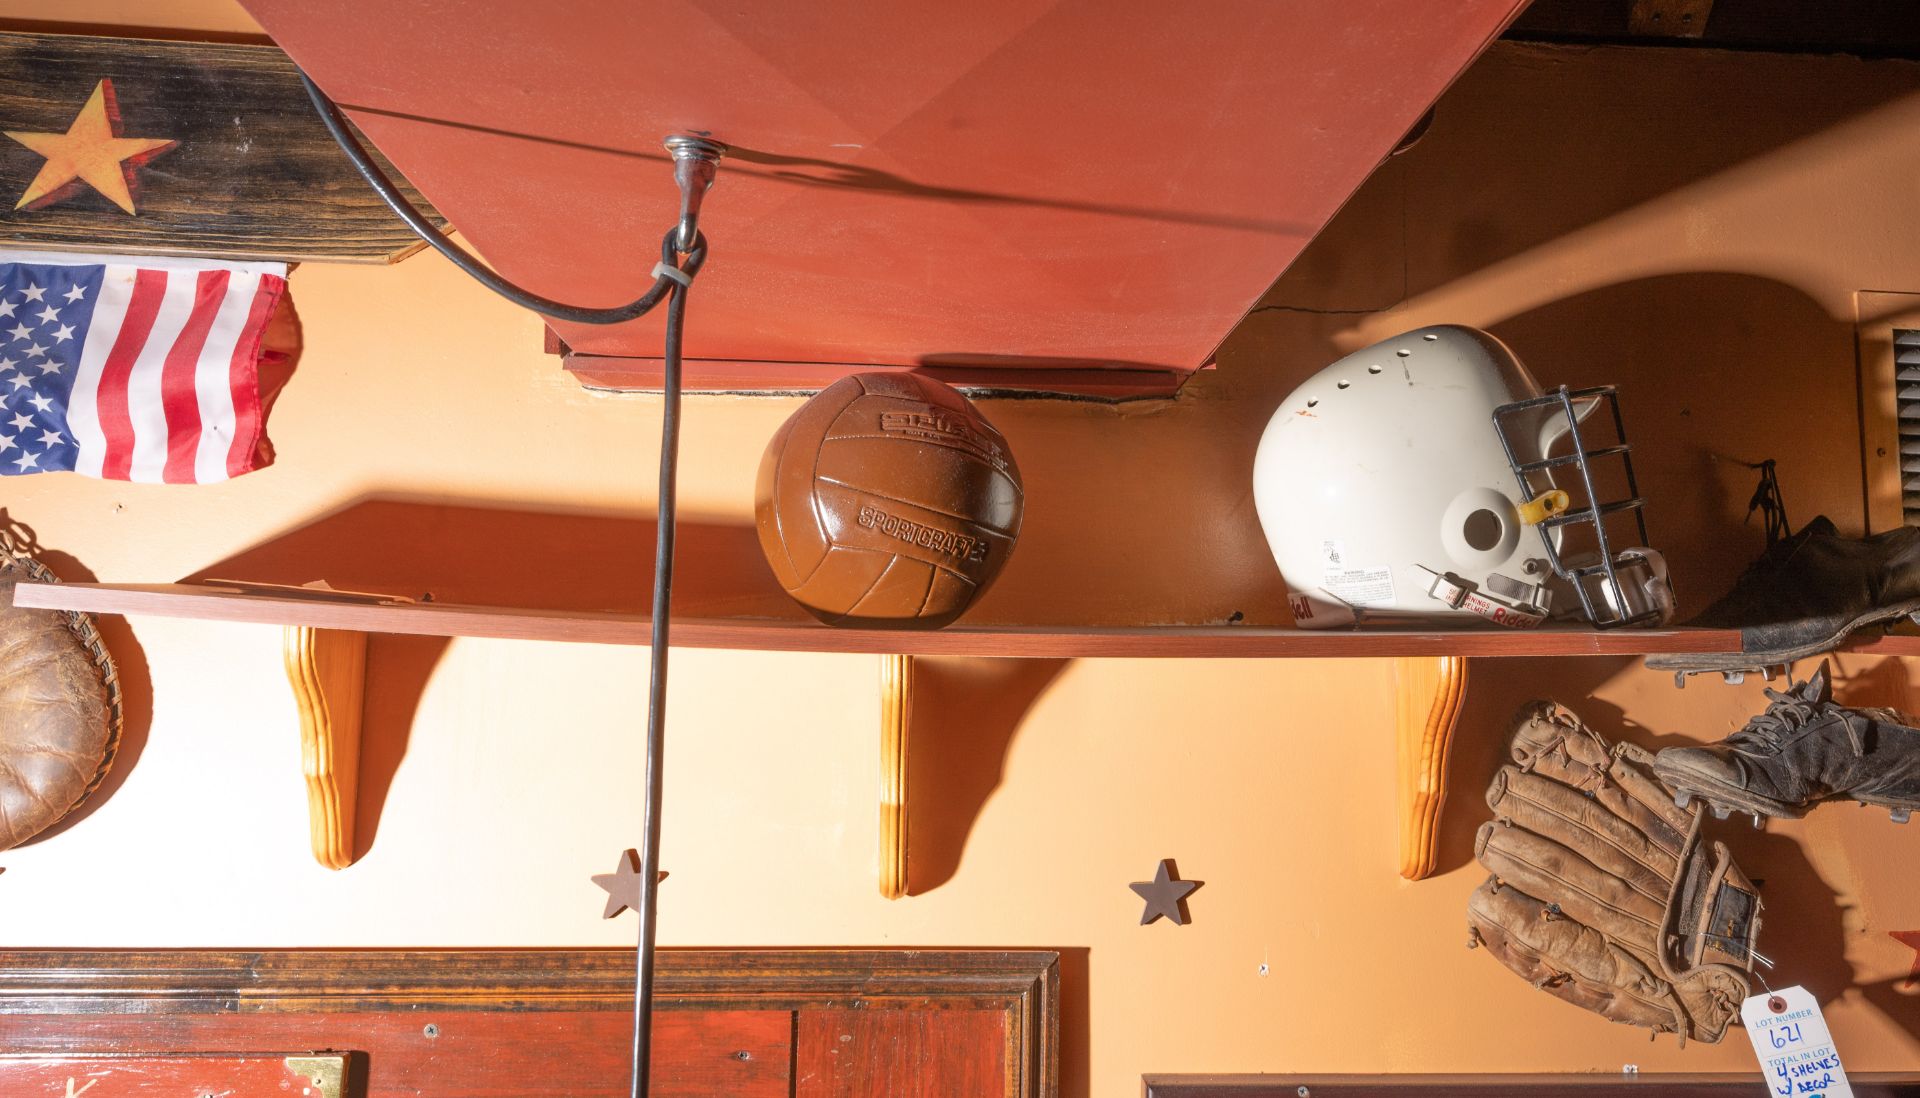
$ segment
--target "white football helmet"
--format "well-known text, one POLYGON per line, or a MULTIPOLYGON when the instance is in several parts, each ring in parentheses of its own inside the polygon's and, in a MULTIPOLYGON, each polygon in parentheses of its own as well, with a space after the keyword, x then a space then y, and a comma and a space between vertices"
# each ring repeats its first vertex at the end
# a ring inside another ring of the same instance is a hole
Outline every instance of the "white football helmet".
POLYGON ((1577 614, 1598 627, 1665 623, 1674 603, 1663 558, 1649 547, 1615 392, 1610 388, 1542 391, 1515 355, 1495 337, 1473 328, 1444 325, 1417 329, 1348 355, 1304 382, 1276 410, 1258 446, 1253 477, 1256 508, 1300 627, 1323 628, 1366 622, 1455 625, 1482 620, 1521 629, 1577 614), (1613 435, 1605 446, 1582 440, 1580 425, 1604 404, 1613 414, 1590 427, 1613 435), (1630 548, 1617 548, 1618 534, 1636 536, 1630 548), (1570 549, 1566 537, 1578 531, 1583 544, 1570 549), (1626 497, 1603 500, 1617 485, 1626 497))

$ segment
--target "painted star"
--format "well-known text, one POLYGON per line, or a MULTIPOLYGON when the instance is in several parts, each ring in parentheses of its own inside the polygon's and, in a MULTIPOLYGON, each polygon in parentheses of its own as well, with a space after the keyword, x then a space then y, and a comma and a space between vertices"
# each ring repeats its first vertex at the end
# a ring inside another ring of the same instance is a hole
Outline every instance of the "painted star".
POLYGON ((63 435, 59 432, 48 430, 42 432, 40 441, 44 446, 49 447, 63 445, 65 444, 63 435))
MULTIPOLYGON (((621 854, 615 873, 592 876, 593 882, 608 893, 603 918, 610 919, 629 909, 638 910, 641 902, 640 858, 637 851, 630 848, 621 854)), ((656 880, 664 880, 668 874, 660 872, 656 880)))
POLYGON ((17 307, 16 303, 0 301, 0 317, 14 316, 17 307))
POLYGON ((33 344, 25 352, 29 358, 43 357, 46 353, 47 348, 41 345, 33 344))
POLYGON ((35 286, 28 286, 23 291, 23 303, 38 301, 45 304, 44 299, 45 288, 35 286))
POLYGON ((36 395, 29 399, 28 403, 32 404, 39 412, 44 413, 48 412, 51 406, 52 402, 51 398, 43 395, 36 395))
POLYGON ((34 422, 31 417, 23 413, 16 415, 10 422, 13 427, 20 429, 25 429, 31 427, 34 422))
POLYGON ((59 374, 63 368, 61 363, 53 359, 49 359, 44 362, 37 364, 43 376, 59 374))
POLYGON ((1184 925, 1191 921, 1186 909, 1185 898, 1204 882, 1178 880, 1175 876, 1176 871, 1172 859, 1163 859, 1157 867, 1153 881, 1131 883, 1129 887, 1146 902, 1139 925, 1147 925, 1163 917, 1170 919, 1175 925, 1184 925))
POLYGON ((1915 961, 1910 973, 1900 986, 1902 990, 1920 990, 1920 930, 1890 932, 1890 936, 1915 950, 1915 961))
POLYGON ((85 296, 85 290, 83 286, 75 285, 62 296, 70 303, 82 300, 85 296))
POLYGON ((51 204, 66 196, 72 183, 85 182, 129 214, 136 214, 131 185, 132 170, 177 144, 172 139, 119 137, 115 131, 115 122, 121 115, 111 79, 102 79, 65 133, 5 131, 5 135, 47 159, 14 206, 16 210, 36 203, 51 204))
POLYGON ((0 434, 0 453, 16 447, 15 436, 0 434))
POLYGON ((55 330, 53 338, 58 342, 64 342, 70 340, 73 334, 73 325, 61 325, 55 330))
POLYGON ((32 330, 23 324, 17 324, 15 328, 9 330, 9 333, 17 339, 26 339, 32 334, 32 330))
POLYGON ((0 372, 16 367, 19 363, 7 356, 0 355, 0 372))
POLYGON ((31 383, 23 372, 13 375, 9 380, 15 390, 30 387, 31 383))
POLYGON ((13 461, 16 467, 23 470, 30 468, 38 468, 38 455, 23 450, 22 454, 13 461))
POLYGON ((43 306, 43 310, 37 314, 44 322, 51 322, 59 319, 58 311, 51 306, 43 306))

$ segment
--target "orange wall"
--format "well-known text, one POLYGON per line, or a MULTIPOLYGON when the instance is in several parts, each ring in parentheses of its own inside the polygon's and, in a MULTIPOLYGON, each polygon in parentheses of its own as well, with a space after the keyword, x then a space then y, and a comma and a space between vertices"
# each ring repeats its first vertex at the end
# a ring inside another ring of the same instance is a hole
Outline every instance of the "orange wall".
MULTIPOLYGON (((916 731, 916 897, 889 903, 876 894, 877 660, 860 657, 683 651, 674 657, 661 940, 666 944, 1039 946, 1067 949, 1066 1094, 1131 1095, 1146 1071, 1735 1071, 1751 1064, 1743 1039, 1682 1050, 1559 1004, 1464 947, 1471 839, 1507 715, 1528 696, 1558 696, 1604 730, 1650 745, 1720 737, 1763 703, 1758 687, 1698 683, 1683 692, 1628 660, 1494 662, 1474 668, 1437 878, 1411 885, 1395 877, 1391 666, 1379 662, 930 662, 916 731), (1192 926, 1141 926, 1128 884, 1170 855, 1196 880, 1192 926)), ((1510 340, 1546 383, 1619 381, 1652 506, 1651 524, 1693 609, 1724 588, 1760 540, 1742 520, 1752 475, 1733 462, 1776 456, 1793 517, 1862 521, 1852 329, 1855 290, 1920 290, 1920 67, 1897 62, 1500 45, 1447 96, 1425 141, 1381 170, 1221 350, 1219 367, 1171 404, 990 403, 1029 479, 1029 529, 982 619, 1284 621, 1283 591, 1255 528, 1246 472, 1267 410, 1300 379, 1357 344, 1431 320, 1487 325, 1510 340)), ((0 945, 86 947, 626 944, 631 922, 602 922, 591 876, 637 839, 644 651, 484 641, 374 643, 370 753, 386 790, 364 858, 335 874, 309 858, 295 721, 273 628, 141 619, 113 634, 134 702, 128 745, 109 795, 71 828, 2 857, 0 945)), ((347 578, 378 568, 427 590, 506 591, 589 605, 623 559, 643 570, 658 404, 580 392, 540 350, 539 322, 490 297, 433 256, 389 269, 305 266, 292 279, 305 350, 272 423, 279 464, 228 485, 161 489, 51 476, 8 481, 7 512, 100 579, 152 582, 266 561, 285 579, 347 578), (276 557, 246 551, 322 519, 276 557), (585 564, 563 536, 589 527, 598 538, 585 564)), ((1920 927, 1919 832, 1837 805, 1765 831, 1717 828, 1768 891, 1763 951, 1824 998, 1843 1054, 1854 1070, 1920 1069, 1920 1000, 1890 990, 1913 957, 1886 932, 1920 927)), ((683 505, 720 548, 688 568, 701 599, 718 600, 748 524, 759 449, 796 401, 697 397, 687 403, 683 505)), ((78 5, 98 20, 245 33, 245 16, 217 0, 111 5, 78 5)), ((1850 698, 1906 703, 1911 667, 1859 658, 1842 661, 1850 698)), ((0 2, 0 18, 45 19, 45 4, 0 2)))

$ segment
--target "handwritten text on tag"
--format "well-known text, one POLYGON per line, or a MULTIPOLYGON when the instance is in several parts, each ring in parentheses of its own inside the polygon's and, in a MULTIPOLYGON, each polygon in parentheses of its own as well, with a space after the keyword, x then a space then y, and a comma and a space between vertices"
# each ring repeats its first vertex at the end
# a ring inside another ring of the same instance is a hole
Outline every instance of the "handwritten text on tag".
POLYGON ((1779 1098, 1853 1098, 1851 1090, 1818 1003, 1804 987, 1796 986, 1753 996, 1743 1002, 1741 1014, 1771 1093, 1779 1098))

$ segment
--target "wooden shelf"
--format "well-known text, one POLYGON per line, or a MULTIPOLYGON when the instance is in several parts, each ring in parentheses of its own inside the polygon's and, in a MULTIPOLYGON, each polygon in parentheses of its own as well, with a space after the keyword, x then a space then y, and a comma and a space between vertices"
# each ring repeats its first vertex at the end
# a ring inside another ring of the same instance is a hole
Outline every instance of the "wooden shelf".
MULTIPOLYGON (((956 626, 937 631, 831 628, 808 620, 693 618, 674 621, 673 644, 680 647, 748 650, 1048 658, 1320 658, 1612 656, 1737 650, 1738 633, 1730 630, 1675 629, 1599 631, 1573 629, 1425 631, 1315 631, 1269 626, 1142 627, 956 626)), ((650 641, 650 621, 646 615, 605 612, 567 612, 246 592, 207 585, 21 584, 16 587, 15 606, 109 614, 144 615, 351 631, 635 645, 650 641)), ((1870 642, 1877 653, 1903 641, 1920 655, 1920 638, 1889 638, 1870 642)))
MULTIPOLYGON (((906 781, 914 656, 1041 658, 1386 658, 1395 660, 1402 876, 1414 881, 1433 873, 1450 751, 1472 659, 1506 657, 1636 656, 1655 653, 1737 651, 1738 631, 1685 628, 1638 630, 1313 631, 1269 626, 1151 627, 957 626, 935 631, 832 628, 802 618, 677 618, 672 636, 675 646, 743 650, 860 653, 885 656, 882 696, 881 891, 893 899, 907 894, 908 791, 906 781)), ((243 584, 156 585, 19 583, 13 592, 16 607, 276 625, 284 629, 289 679, 300 707, 315 858, 334 869, 350 865, 365 633, 389 633, 634 645, 650 643, 650 621, 646 615, 608 612, 568 612, 428 603, 243 584)), ((1849 645, 1849 651, 1920 656, 1920 636, 1883 634, 1849 645)))

